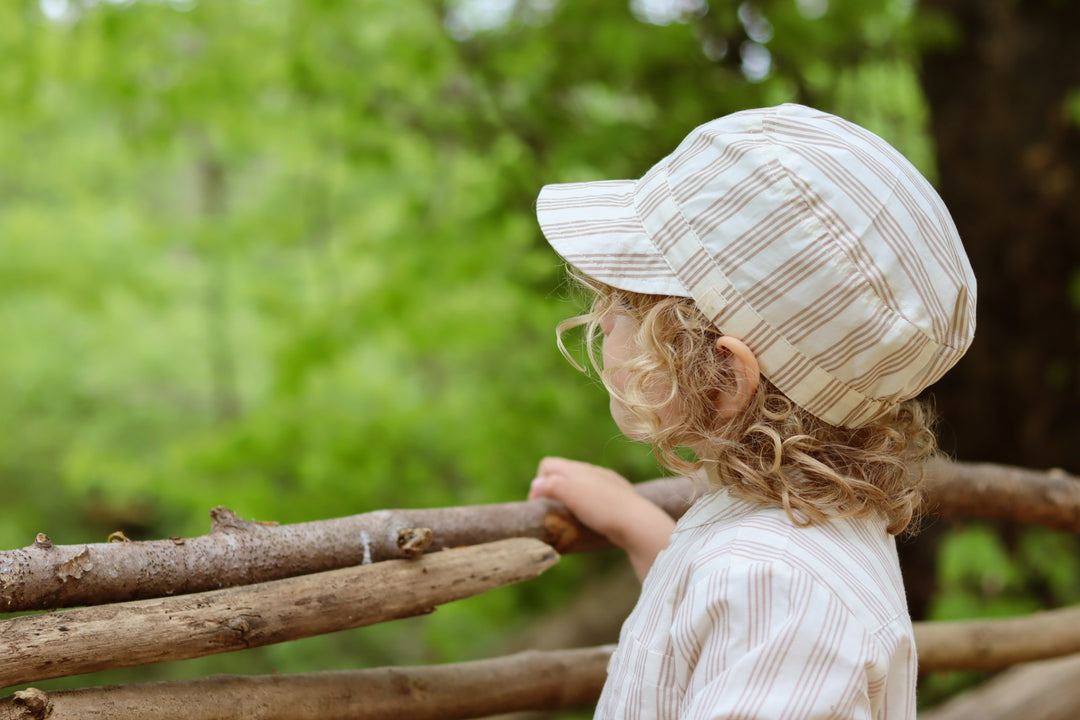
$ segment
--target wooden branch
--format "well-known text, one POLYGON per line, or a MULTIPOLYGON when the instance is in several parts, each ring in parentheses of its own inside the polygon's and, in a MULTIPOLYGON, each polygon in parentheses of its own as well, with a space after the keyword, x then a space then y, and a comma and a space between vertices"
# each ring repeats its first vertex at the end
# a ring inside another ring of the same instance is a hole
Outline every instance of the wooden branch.
POLYGON ((553 710, 595 703, 606 675, 606 665, 613 646, 557 651, 529 651, 505 657, 441 666, 397 667, 364 670, 264 676, 219 676, 191 681, 153 683, 83 689, 45 693, 34 689, 0 700, 0 720, 207 720, 353 720, 360 717, 366 720, 455 720, 528 709, 553 710))
POLYGON ((1032 613, 1026 616, 994 619, 915 623, 920 671, 959 670, 997 670, 1020 663, 1066 655, 1080 652, 1080 606, 1032 613))
POLYGON ((925 493, 929 512, 947 518, 970 518, 991 519, 1033 524, 1080 533, 1080 478, 1057 469, 1042 472, 1002 465, 951 462, 940 460, 928 464, 925 483, 925 493))
POLYGON ((946 702, 919 714, 919 720, 1076 720, 1080 715, 1080 655, 1072 655, 1061 658, 1017 666, 946 702))
POLYGON ((100 670, 189 658, 286 641, 431 612, 435 605, 474 595, 489 589, 534 577, 557 561, 558 553, 537 539, 517 538, 426 555, 413 560, 397 560, 210 592, 17 617, 0 622, 0 687, 100 670))
MULTIPOLYGON (((535 537, 563 552, 606 548, 605 540, 580 525, 562 505, 550 499, 502 504, 414 510, 383 510, 347 517, 279 526, 243 520, 225 508, 214 508, 211 533, 194 538, 56 546, 42 533, 33 545, 0 553, 0 613, 108 603, 197 592, 300 575, 513 537, 535 537)), ((666 480, 656 488, 663 494, 666 480)))
MULTIPOLYGON (((331 720, 362 717, 371 720, 413 718, 420 720, 449 720, 528 710, 551 710, 595 703, 606 675, 606 667, 613 645, 575 650, 529 651, 509 656, 459 664, 266 676, 219 676, 196 680, 92 688, 46 693, 32 688, 0 700, 0 720, 56 720, 109 718, 115 720, 238 720, 256 717, 266 720, 331 720)), ((1018 667, 967 697, 920 715, 920 720, 957 720, 976 716, 984 720, 1073 720, 1080 697, 1080 659, 1080 655, 1018 667), (991 689, 996 682, 1003 682, 1001 690, 991 689)), ((921 670, 948 669, 931 653, 928 663, 922 659, 929 623, 916 623, 921 670)), ((946 633, 937 635, 931 643, 956 641, 946 633)), ((1071 622, 1064 614, 1056 622, 1071 622)), ((937 623, 942 627, 967 623, 937 623)))
MULTIPOLYGON (((579 524, 561 505, 548 499, 523 502, 422 510, 384 510, 348 517, 273 527, 243 520, 224 508, 214 509, 212 531, 206 536, 155 541, 55 546, 42 534, 32 546, 0 553, 0 612, 6 612, 97 604, 188 593, 282 578, 447 548, 518 536, 542 539, 562 553, 606 548, 605 541, 579 524), (424 529, 432 530, 430 545, 424 549, 424 529)), ((1002 466, 936 462, 927 467, 926 493, 931 511, 946 517, 981 517, 1033 523, 1080 532, 1080 480, 1057 470, 1043 473, 1002 466)), ((684 512, 694 491, 690 479, 673 478, 641 483, 638 490, 677 518, 684 512)))

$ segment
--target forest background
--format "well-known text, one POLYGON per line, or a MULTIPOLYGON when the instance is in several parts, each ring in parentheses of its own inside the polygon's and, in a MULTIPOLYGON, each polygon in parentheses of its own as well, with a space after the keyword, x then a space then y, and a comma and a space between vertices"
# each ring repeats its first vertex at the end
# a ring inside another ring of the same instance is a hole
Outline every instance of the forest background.
MULTIPOLYGON (((243 517, 289 523, 395 507, 430 507, 523 499, 539 458, 550 453, 607 464, 637 480, 661 474, 645 448, 620 440, 598 382, 575 372, 555 350, 553 327, 578 307, 534 221, 533 202, 541 183, 639 176, 697 124, 738 109, 795 100, 844 115, 889 139, 936 183, 953 212, 980 282, 979 330, 970 355, 934 390, 945 449, 960 459, 1080 470, 1080 186, 1080 4, 1063 0, 1021 3, 1004 0, 771 0, 721 1, 399 0, 14 0, 0 4, 0 545, 19 548, 44 531, 58 544, 100 541, 117 529, 133 540, 205 533, 209 507, 225 504, 243 517)), ((235 654, 42 684, 53 687, 234 672, 286 672, 470 659, 492 655, 541 617, 586 594, 622 560, 611 553, 567 559, 541 579, 442 608, 432 616, 235 654)), ((1080 557, 1074 538, 1044 531, 933 523, 902 547, 915 617, 936 619, 1011 614, 1080 600, 1080 557)), ((925 679, 922 697, 928 703, 979 677, 957 674, 925 679)))

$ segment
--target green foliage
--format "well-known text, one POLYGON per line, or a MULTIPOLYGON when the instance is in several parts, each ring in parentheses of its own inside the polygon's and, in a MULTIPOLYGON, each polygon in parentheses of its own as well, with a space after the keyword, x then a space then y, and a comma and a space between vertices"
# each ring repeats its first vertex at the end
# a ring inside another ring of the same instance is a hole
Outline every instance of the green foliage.
POLYGON ((1069 93, 1065 100, 1065 109, 1068 116, 1075 125, 1080 126, 1080 87, 1069 93))
POLYGON ((1000 536, 989 527, 975 526, 953 532, 942 541, 938 557, 939 568, 938 575, 942 592, 935 599, 931 612, 933 619, 945 620, 1015 615, 1035 610, 1038 606, 1033 599, 1021 594, 1027 569, 1014 560, 1000 536))
MULTIPOLYGON (((931 620, 955 620, 1015 616, 1030 613, 1043 608, 1074 604, 1080 601, 1080 588, 1075 580, 1080 576, 1080 542, 1074 534, 1040 528, 1028 528, 1007 537, 986 524, 956 528, 945 536, 938 549, 938 590, 929 612, 931 620)), ((984 674, 977 672, 932 673, 925 679, 920 694, 920 702, 930 705, 947 696, 982 681, 984 674)))
MULTIPOLYGON (((204 533, 206 509, 223 503, 247 518, 295 522, 398 506, 434 506, 520 499, 545 453, 591 459, 643 480, 659 472, 645 449, 619 439, 602 390, 568 366, 554 347, 553 327, 577 308, 533 219, 533 202, 541 183, 640 175, 697 124, 739 108, 795 100, 838 111, 886 136, 930 174, 934 165, 916 73, 922 43, 947 41, 950 29, 899 0, 831 4, 822 0, 691 3, 548 2, 256 0, 26 1, 0 4, 0 225, 0 544, 20 547, 42 530, 59 543, 98 541, 117 528, 134 538, 204 533)), ((557 606, 607 558, 566 559, 546 578, 442 609, 431 617, 230 656, 109 675, 104 680, 193 676, 219 670, 287 671, 480 657, 533 614, 557 606)), ((950 548, 948 581, 964 589, 942 599, 941 613, 985 611, 999 601, 976 594, 991 586, 1010 590, 1027 576, 985 536, 962 537, 950 548)), ((1055 545, 1028 558, 1056 594, 1075 577, 1075 567, 1037 565, 1064 552, 1055 545)))

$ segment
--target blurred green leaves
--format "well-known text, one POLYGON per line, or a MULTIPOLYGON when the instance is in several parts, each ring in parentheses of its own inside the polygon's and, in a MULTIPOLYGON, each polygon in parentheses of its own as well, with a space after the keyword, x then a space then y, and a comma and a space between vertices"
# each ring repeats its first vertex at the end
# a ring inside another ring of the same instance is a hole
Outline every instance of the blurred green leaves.
MULTIPOLYGON (((929 610, 929 620, 956 620, 1017 616, 1048 608, 1074 604, 1080 601, 1080 541, 1071 533, 1040 528, 1017 529, 1006 532, 989 525, 974 524, 955 528, 943 538, 938 551, 937 579, 939 587, 929 610)), ((982 681, 986 675, 981 672, 933 673, 924 679, 920 691, 920 702, 932 704, 982 681)))
MULTIPOLYGON (((646 449, 619 439, 600 387, 568 366, 554 346, 554 325, 577 309, 563 285, 561 264, 540 237, 532 207, 541 183, 639 176, 697 124, 744 107, 797 100, 842 113, 884 135, 930 174, 934 163, 917 76, 918 52, 924 43, 948 41, 950 28, 899 0, 840 3, 780 0, 671 4, 648 2, 299 0, 157 1, 26 0, 0 4, 0 432, 0 543, 25 546, 39 530, 64 543, 100 540, 117 528, 136 538, 206 532, 205 510, 222 503, 248 518, 294 522, 397 506, 431 506, 521 499, 541 456, 558 454, 601 462, 641 480, 658 472, 646 449)), ((348 653, 347 664, 471 656, 494 643, 474 636, 512 626, 523 608, 549 607, 589 573, 590 559, 568 561, 545 589, 516 589, 451 608, 402 629, 368 629, 362 642, 322 639, 257 656, 250 667, 299 669, 321 653, 348 653)), ((985 587, 1011 588, 1025 576, 990 536, 961 537, 945 549, 947 603, 986 602, 985 587)), ((1038 568, 1055 589, 1075 576, 1075 568, 1038 568)), ((1058 556, 1056 545, 1028 558, 1058 556)))
POLYGON ((1038 528, 1028 528, 1004 537, 1000 531, 984 524, 956 529, 945 537, 939 548, 938 575, 940 590, 931 609, 931 618, 938 620, 950 620, 1017 615, 1048 607, 1062 606, 1080 601, 1080 588, 1076 585, 1080 564, 1078 539, 1069 533, 1038 528))

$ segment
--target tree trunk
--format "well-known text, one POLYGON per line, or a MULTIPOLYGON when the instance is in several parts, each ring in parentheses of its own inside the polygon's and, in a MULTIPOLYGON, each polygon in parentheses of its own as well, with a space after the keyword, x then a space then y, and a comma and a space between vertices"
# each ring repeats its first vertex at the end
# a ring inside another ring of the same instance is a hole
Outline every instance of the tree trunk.
POLYGON ((922 12, 937 12, 952 20, 960 32, 957 42, 923 54, 922 84, 930 109, 932 135, 937 147, 941 194, 953 215, 978 279, 978 328, 971 351, 933 390, 949 431, 944 441, 960 457, 1035 467, 1080 468, 1080 415, 1075 411, 1080 399, 1080 303, 1075 295, 1080 260, 1080 131, 1065 110, 1065 98, 1080 87, 1080 4, 1073 2, 1015 2, 1011 0, 924 0, 922 12))

